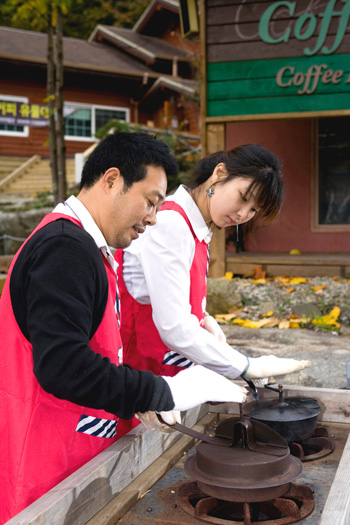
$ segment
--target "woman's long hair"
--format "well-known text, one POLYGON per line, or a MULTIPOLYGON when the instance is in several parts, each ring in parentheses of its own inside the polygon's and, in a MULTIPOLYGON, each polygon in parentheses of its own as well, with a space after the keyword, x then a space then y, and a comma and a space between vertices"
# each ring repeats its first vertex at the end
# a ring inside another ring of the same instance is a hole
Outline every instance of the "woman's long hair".
POLYGON ((217 181, 213 184, 224 184, 236 178, 243 178, 252 180, 246 193, 256 191, 256 201, 257 205, 260 209, 257 216, 269 221, 275 218, 281 209, 284 193, 281 171, 281 164, 277 157, 271 152, 262 146, 257 144, 247 144, 228 150, 223 150, 207 156, 200 160, 197 164, 190 182, 191 189, 195 189, 209 179, 218 163, 223 163, 226 168, 227 175, 217 181))

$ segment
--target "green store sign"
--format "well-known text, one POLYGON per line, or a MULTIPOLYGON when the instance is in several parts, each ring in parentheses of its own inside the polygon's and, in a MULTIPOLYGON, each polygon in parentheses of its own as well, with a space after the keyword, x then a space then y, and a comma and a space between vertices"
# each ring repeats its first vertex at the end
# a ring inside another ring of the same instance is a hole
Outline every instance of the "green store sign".
POLYGON ((282 1, 276 2, 267 8, 260 20, 259 29, 259 35, 262 40, 269 44, 287 43, 292 34, 299 41, 307 40, 315 35, 317 24, 317 17, 322 20, 318 38, 314 50, 307 47, 304 50, 304 54, 308 56, 314 55, 320 51, 322 54, 327 55, 334 53, 341 43, 345 35, 350 16, 350 4, 349 0, 340 0, 344 5, 342 10, 335 10, 336 0, 331 0, 327 5, 324 12, 317 15, 307 12, 301 14, 295 21, 292 28, 288 27, 280 37, 276 38, 270 35, 269 27, 273 16, 279 8, 284 7, 291 17, 295 16, 296 2, 282 1), (333 20, 339 20, 338 25, 338 29, 332 46, 328 47, 324 44, 333 20))
MULTIPOLYGON (((207 117, 273 114, 277 113, 339 111, 350 110, 350 36, 349 31, 350 9, 350 0, 332 0, 324 4, 323 12, 311 13, 312 1, 307 9, 297 9, 298 2, 283 0, 270 4, 262 13, 258 22, 259 37, 263 46, 272 46, 276 50, 275 57, 253 60, 242 52, 240 62, 229 57, 226 61, 224 53, 221 60, 207 64, 207 117), (284 56, 286 47, 291 45, 291 40, 298 56, 284 56), (279 32, 272 30, 277 20, 279 24, 279 32), (337 51, 341 45, 345 53, 337 51), (282 11, 284 16, 275 16, 282 11)), ((264 56, 262 50, 259 55, 264 56)))

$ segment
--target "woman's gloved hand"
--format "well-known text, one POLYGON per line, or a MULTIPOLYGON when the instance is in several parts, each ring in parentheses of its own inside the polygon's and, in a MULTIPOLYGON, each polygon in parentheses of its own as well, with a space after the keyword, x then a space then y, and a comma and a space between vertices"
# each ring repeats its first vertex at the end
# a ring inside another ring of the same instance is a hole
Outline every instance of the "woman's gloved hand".
POLYGON ((203 327, 221 342, 226 342, 226 337, 223 331, 217 322, 211 315, 207 314, 206 314, 204 319, 204 323, 203 327))
MULTIPOLYGON (((175 377, 161 376, 169 385, 175 405, 174 410, 184 411, 207 402, 236 402, 241 403, 245 401, 247 396, 247 389, 232 382, 221 375, 200 365, 197 365, 180 372, 175 377)), ((163 412, 161 417, 164 419, 163 412)))
POLYGON ((149 411, 144 413, 138 413, 134 416, 141 421, 147 429, 154 431, 156 430, 161 432, 168 433, 172 432, 172 428, 167 425, 172 425, 176 423, 176 422, 181 423, 181 418, 180 411, 174 411, 160 412, 161 417, 166 424, 162 423, 157 417, 157 413, 153 411, 149 411))
POLYGON ((269 356, 264 356, 257 358, 248 358, 248 369, 241 375, 248 379, 257 379, 272 376, 278 376, 298 371, 311 366, 311 361, 307 360, 298 360, 290 358, 281 358, 271 355, 269 356))

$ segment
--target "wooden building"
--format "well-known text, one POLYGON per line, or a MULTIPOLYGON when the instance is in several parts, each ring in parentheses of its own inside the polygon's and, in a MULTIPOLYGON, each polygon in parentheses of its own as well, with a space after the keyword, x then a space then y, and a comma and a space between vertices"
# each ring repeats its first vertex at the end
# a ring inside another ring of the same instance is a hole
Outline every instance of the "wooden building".
POLYGON ((240 262, 250 254, 252 264, 258 264, 259 254, 263 258, 273 254, 288 266, 288 271, 300 271, 314 259, 317 264, 322 264, 322 254, 338 261, 342 258, 342 274, 350 275, 350 2, 346 0, 328 0, 321 2, 306 0, 283 1, 249 0, 238 2, 234 0, 200 0, 201 47, 201 60, 202 144, 208 153, 222 148, 229 149, 244 143, 259 143, 275 152, 282 162, 285 186, 285 199, 281 214, 273 226, 263 227, 244 239, 244 253, 236 255, 234 246, 225 243, 223 232, 216 237, 212 275, 222 275, 225 270, 234 270, 240 262), (292 250, 300 250, 304 259, 287 255, 292 250))
MULTIPOLYGON (((68 157, 85 150, 95 141, 95 132, 112 118, 156 128, 166 128, 198 135, 198 109, 195 78, 195 56, 198 44, 181 38, 178 0, 153 0, 132 30, 108 26, 97 26, 88 41, 64 37, 64 91, 66 122, 66 146, 68 157)), ((45 157, 49 157, 48 128, 44 126, 21 125, 14 117, 35 118, 45 105, 46 91, 47 34, 4 27, 0 27, 0 155, 31 156, 36 154, 45 157)))

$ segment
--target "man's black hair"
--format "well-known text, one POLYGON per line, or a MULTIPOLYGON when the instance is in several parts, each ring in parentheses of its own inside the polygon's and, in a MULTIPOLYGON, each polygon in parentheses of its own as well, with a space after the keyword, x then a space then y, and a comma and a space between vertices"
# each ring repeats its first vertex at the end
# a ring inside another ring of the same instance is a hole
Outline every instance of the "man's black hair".
POLYGON ((130 187, 135 183, 145 178, 147 174, 147 167, 151 165, 159 167, 163 167, 167 176, 176 176, 178 169, 176 160, 169 148, 165 143, 146 133, 137 133, 118 132, 109 135, 101 141, 91 154, 84 166, 80 185, 80 189, 92 187, 98 179, 110 168, 114 167, 119 169, 124 180, 124 186, 126 189, 130 187))

